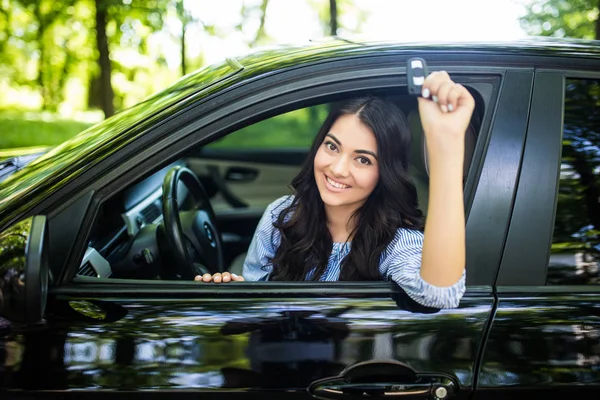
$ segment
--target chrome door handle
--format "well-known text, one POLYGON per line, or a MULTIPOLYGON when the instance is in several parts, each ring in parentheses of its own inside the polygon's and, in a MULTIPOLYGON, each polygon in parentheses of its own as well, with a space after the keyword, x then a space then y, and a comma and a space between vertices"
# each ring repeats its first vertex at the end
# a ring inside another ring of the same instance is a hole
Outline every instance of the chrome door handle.
POLYGON ((395 361, 367 361, 350 366, 338 376, 322 379, 314 382, 307 388, 313 397, 325 400, 346 400, 380 397, 392 397, 406 399, 420 399, 447 400, 457 393, 458 384, 451 376, 444 374, 418 373, 406 364, 395 361))

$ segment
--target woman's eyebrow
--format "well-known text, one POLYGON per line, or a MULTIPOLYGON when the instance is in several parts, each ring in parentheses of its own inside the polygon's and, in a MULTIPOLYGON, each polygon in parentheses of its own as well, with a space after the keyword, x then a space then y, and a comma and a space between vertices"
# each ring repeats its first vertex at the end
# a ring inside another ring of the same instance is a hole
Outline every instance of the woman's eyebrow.
POLYGON ((341 146, 342 145, 339 139, 334 136, 333 134, 329 133, 325 136, 327 136, 329 137, 333 140, 339 145, 341 146))
MULTIPOLYGON (((370 155, 376 159, 377 161, 378 159, 377 155, 373 152, 368 150, 356 150, 353 152, 360 154, 365 154, 370 155)), ((330 133, 329 133, 325 135, 329 137, 333 140, 340 146, 342 146, 342 145, 341 141, 332 134, 330 133)))
POLYGON ((361 154, 365 154, 370 155, 373 157, 378 160, 378 158, 376 154, 374 152, 366 150, 355 150, 355 153, 361 154))

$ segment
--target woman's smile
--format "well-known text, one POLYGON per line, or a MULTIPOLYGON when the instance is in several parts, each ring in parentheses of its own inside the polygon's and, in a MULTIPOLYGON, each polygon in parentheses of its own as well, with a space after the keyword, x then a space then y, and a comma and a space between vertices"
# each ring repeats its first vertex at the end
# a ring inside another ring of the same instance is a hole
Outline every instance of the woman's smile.
POLYGON ((337 181, 326 175, 325 176, 324 174, 327 185, 325 186, 330 190, 335 192, 339 192, 344 191, 351 188, 351 186, 342 183, 337 181))

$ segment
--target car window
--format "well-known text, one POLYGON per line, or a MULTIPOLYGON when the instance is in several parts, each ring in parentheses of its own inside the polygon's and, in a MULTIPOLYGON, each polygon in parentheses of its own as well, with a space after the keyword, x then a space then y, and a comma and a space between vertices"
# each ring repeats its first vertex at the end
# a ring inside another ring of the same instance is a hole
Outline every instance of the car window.
POLYGON ((568 79, 566 83, 563 137, 559 184, 554 230, 546 282, 553 285, 594 284, 600 283, 598 264, 600 254, 600 80, 586 79, 568 79))
POLYGON ((213 149, 250 148, 254 149, 269 148, 308 148, 314 136, 327 115, 328 105, 316 105, 278 115, 250 125, 206 145, 206 149, 213 149))
MULTIPOLYGON (((176 165, 185 167, 198 177, 210 201, 222 239, 223 269, 241 274, 242 266, 255 231, 268 205, 275 200, 291 193, 290 184, 302 167, 313 139, 337 98, 332 101, 304 107, 257 121, 198 148, 191 149, 180 159, 116 194, 102 204, 95 220, 88 246, 77 274, 78 278, 155 279, 176 279, 165 275, 165 266, 176 264, 172 259, 162 225, 165 221, 162 200, 163 182, 168 170, 176 165)), ((417 99, 413 96, 395 93, 383 95, 396 104, 407 116, 412 137, 410 176, 417 190, 419 206, 426 216, 428 193, 427 159, 424 155, 425 143, 417 108, 417 99)), ((481 96, 476 95, 477 107, 467 133, 465 157, 465 180, 472 159, 484 113, 484 104, 481 96)), ((181 211, 194 203, 186 202, 186 193, 179 197, 181 211)))

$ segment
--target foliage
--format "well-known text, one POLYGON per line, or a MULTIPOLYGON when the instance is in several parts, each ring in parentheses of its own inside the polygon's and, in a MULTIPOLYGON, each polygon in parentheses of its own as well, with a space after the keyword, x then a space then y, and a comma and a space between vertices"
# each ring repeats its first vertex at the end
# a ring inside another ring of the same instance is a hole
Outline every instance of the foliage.
MULTIPOLYGON (((83 111, 101 108, 106 112, 107 104, 113 104, 116 111, 128 108, 176 81, 182 75, 202 66, 205 62, 201 43, 199 55, 197 42, 236 35, 245 39, 248 48, 273 44, 275 39, 268 30, 270 0, 239 0, 231 13, 236 17, 224 25, 204 17, 209 5, 200 6, 189 0, 67 0, 60 2, 49 0, 0 0, 0 127, 1 131, 0 148, 16 146, 51 145, 60 143, 84 128, 89 124, 66 121, 72 116, 83 111), (30 111, 47 111, 58 114, 49 121, 37 119, 18 121, 18 114, 8 114, 3 110, 15 108, 30 111), (99 10, 105 14, 105 28, 108 53, 99 51, 96 24, 99 10), (101 68, 107 69, 110 78, 101 84, 101 68), (106 82, 110 82, 113 90, 108 90, 106 82), (104 61, 99 62, 101 53, 104 61)), ((335 0, 340 36, 359 29, 368 16, 349 0, 335 0)), ((307 0, 321 20, 324 34, 329 34, 331 0, 307 0)))
POLYGON ((289 147, 301 147, 308 148, 317 132, 327 113, 327 106, 316 106, 310 108, 302 109, 283 114, 254 124, 246 127, 208 145, 214 148, 234 147, 245 148, 266 148, 289 147))
POLYGON ((564 37, 588 39, 600 39, 598 19, 599 15, 599 6, 600 2, 597 0, 535 0, 526 7, 527 11, 526 15, 521 18, 521 25, 529 34, 539 36, 547 36, 564 37))
POLYGON ((553 283, 588 284, 598 283, 597 263, 600 259, 600 207, 598 203, 600 196, 600 113, 594 111, 600 108, 600 86, 596 80, 568 79, 566 87, 563 141, 562 146, 562 161, 552 248, 552 255, 562 254, 568 257, 554 263, 549 270, 548 281, 553 283))

